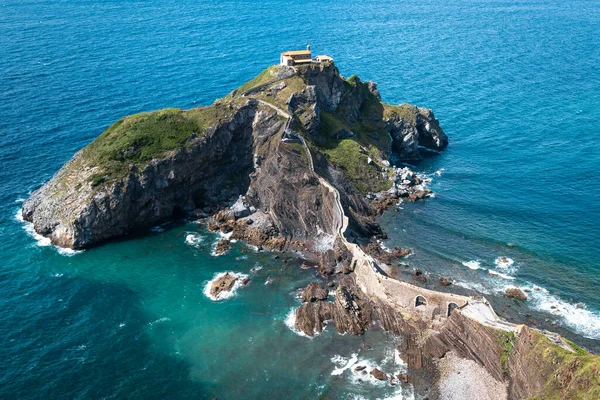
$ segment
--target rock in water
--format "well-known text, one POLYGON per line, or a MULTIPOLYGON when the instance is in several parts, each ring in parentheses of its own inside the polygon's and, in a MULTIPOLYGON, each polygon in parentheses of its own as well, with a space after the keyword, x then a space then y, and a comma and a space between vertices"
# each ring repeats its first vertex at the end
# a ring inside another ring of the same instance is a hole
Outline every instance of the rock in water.
POLYGON ((319 283, 315 282, 311 282, 304 291, 302 295, 302 301, 306 303, 311 302, 322 300, 326 300, 328 296, 328 291, 319 283))
POLYGON ((226 239, 223 239, 218 242, 215 250, 215 254, 217 255, 221 255, 227 252, 230 248, 230 241, 226 239))
POLYGON ((445 287, 452 285, 452 279, 449 279, 445 277, 441 276, 440 279, 440 284, 445 287))
POLYGON ((239 278, 236 276, 228 272, 220 277, 211 284, 210 291, 210 295, 214 298, 219 299, 222 293, 227 292, 231 292, 235 284, 239 278))
POLYGON ((517 288, 510 288, 506 290, 505 295, 506 297, 513 298, 523 301, 527 300, 527 296, 524 292, 517 288))
POLYGON ((371 370, 370 373, 372 375, 377 379, 381 381, 383 381, 387 380, 387 375, 382 371, 377 368, 375 368, 371 370))

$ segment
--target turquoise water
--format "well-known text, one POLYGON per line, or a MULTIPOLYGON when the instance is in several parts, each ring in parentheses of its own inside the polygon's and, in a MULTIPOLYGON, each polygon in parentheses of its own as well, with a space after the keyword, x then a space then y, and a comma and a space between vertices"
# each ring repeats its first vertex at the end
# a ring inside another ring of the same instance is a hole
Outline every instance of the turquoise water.
POLYGON ((19 2, 0 0, 0 225, 0 337, 0 398, 234 398, 283 397, 296 398, 411 397, 411 387, 391 388, 342 369, 353 357, 394 370, 403 368, 393 356, 395 339, 377 331, 361 337, 335 335, 330 328, 313 340, 299 336, 285 325, 291 309, 298 304, 297 289, 311 280, 312 273, 295 268, 292 254, 288 264, 236 244, 230 254, 216 258, 209 254, 217 238, 193 223, 178 224, 159 232, 68 256, 30 236, 16 217, 21 202, 76 152, 122 115, 170 106, 186 108, 211 103, 279 59, 279 51, 311 45, 315 52, 333 55, 342 73, 378 81, 385 102, 409 102, 433 108, 452 142, 445 152, 416 166, 431 177, 436 197, 425 203, 403 205, 401 211, 386 214, 382 220, 390 234, 389 242, 415 249, 409 263, 431 273, 455 277, 459 290, 477 289, 489 297, 501 313, 520 322, 529 312, 541 326, 558 330, 592 349, 600 350, 599 246, 600 194, 598 133, 600 116, 600 1, 552 1, 394 2, 178 1, 102 1, 19 2), (202 294, 207 281, 226 269, 249 274, 253 281, 230 299, 215 303, 202 294), (500 293, 507 284, 533 288, 526 307, 504 301, 500 293), (502 269, 493 262, 500 256, 510 257, 514 264, 502 269), (489 275, 490 270, 512 279, 489 275), (191 233, 198 243, 185 240, 191 233), (249 273, 258 264, 264 269, 249 273))

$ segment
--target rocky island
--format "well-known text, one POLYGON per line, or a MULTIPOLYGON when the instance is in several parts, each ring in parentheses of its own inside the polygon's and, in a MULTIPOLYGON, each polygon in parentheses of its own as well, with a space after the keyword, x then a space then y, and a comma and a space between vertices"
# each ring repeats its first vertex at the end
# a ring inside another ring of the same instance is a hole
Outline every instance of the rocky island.
MULTIPOLYGON (((485 392, 498 399, 600 398, 600 360, 559 335, 509 323, 496 315, 486 298, 431 291, 387 276, 384 264, 407 254, 405 249, 382 250, 376 240, 385 235, 377 221, 379 213, 402 199, 416 202, 430 195, 421 177, 409 169, 395 167, 390 160, 415 160, 425 151, 442 151, 449 142, 431 110, 404 104, 395 106, 382 102, 376 83, 342 77, 331 61, 292 66, 274 66, 212 105, 189 110, 169 109, 133 115, 116 122, 60 169, 54 177, 23 203, 22 218, 33 223, 35 230, 57 245, 77 249, 87 248, 190 214, 207 218, 208 228, 263 249, 300 252, 336 288, 334 297, 319 283, 310 283, 302 297, 304 304, 297 309, 295 328, 312 337, 330 320, 338 332, 360 334, 376 325, 404 337, 400 350, 411 371, 427 371, 430 382, 413 381, 416 388, 430 387, 429 398, 455 398, 448 395, 452 388, 470 382, 477 388, 461 398, 475 398, 485 392), (452 373, 464 369, 462 376, 452 373)), ((211 295, 230 289, 240 278, 224 274, 211 295)), ((368 373, 391 384, 410 378, 373 370, 368 373)), ((218 251, 227 251, 228 242, 223 242, 218 251)))

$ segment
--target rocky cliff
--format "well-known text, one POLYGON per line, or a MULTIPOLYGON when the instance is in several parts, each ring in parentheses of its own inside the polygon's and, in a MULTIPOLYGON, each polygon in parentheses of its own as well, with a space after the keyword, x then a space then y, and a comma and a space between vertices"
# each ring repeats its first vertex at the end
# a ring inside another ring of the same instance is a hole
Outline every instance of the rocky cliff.
MULTIPOLYGON (((49 237, 56 245, 78 249, 93 246, 106 240, 139 231, 198 209, 211 214, 237 203, 254 224, 241 224, 239 236, 268 238, 279 237, 288 244, 297 239, 315 238, 331 247, 333 240, 331 199, 327 189, 319 183, 318 176, 324 177, 338 189, 357 235, 377 233, 379 229, 373 218, 375 213, 364 194, 384 191, 394 186, 396 178, 388 162, 395 142, 404 140, 398 126, 414 126, 416 130, 405 129, 407 136, 421 131, 423 109, 391 106, 381 103, 375 83, 364 83, 355 77, 344 79, 333 64, 315 64, 297 68, 271 67, 246 85, 210 106, 189 110, 169 109, 126 117, 114 124, 75 156, 23 204, 23 219, 33 222, 36 232, 49 237)), ((430 132, 435 138, 421 145, 437 148, 447 140, 440 128, 430 132)), ((424 113, 430 116, 429 125, 439 127, 433 115, 424 113)))
POLYGON ((450 307, 468 307, 469 299, 455 304, 453 295, 428 292, 429 301, 438 305, 416 302, 412 291, 420 288, 396 281, 382 274, 374 258, 386 263, 388 258, 407 254, 400 248, 392 256, 380 253, 378 246, 357 247, 346 238, 366 239, 382 233, 375 217, 384 208, 402 198, 417 200, 429 195, 420 178, 409 170, 390 166, 391 155, 407 160, 420 158, 424 149, 438 151, 449 143, 431 110, 405 105, 394 106, 382 103, 376 83, 360 81, 358 77, 343 78, 333 64, 312 64, 296 68, 272 67, 211 106, 189 110, 169 109, 126 117, 111 126, 88 146, 80 151, 22 205, 23 218, 33 223, 36 231, 62 247, 85 248, 191 213, 211 217, 208 229, 220 230, 254 245, 280 250, 295 248, 320 257, 320 270, 336 288, 332 300, 326 289, 317 284, 310 285, 296 314, 296 328, 311 336, 322 329, 326 321, 332 321, 336 331, 360 334, 375 324, 405 337, 401 350, 412 372, 424 370, 437 374, 439 362, 451 353, 484 369, 489 377, 507 390, 510 398, 598 398, 600 385, 599 358, 563 341, 557 345, 540 332, 524 327, 493 327, 450 307))

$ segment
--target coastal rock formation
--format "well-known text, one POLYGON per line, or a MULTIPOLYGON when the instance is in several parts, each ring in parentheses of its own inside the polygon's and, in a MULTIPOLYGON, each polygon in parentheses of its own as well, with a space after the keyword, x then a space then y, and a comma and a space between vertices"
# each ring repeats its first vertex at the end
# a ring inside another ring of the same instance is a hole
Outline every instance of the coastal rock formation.
POLYGON ((220 298, 223 292, 231 292, 236 282, 238 281, 239 277, 230 273, 226 273, 220 277, 213 282, 212 283, 210 289, 210 295, 214 298, 220 298))
MULTIPOLYGON (((387 173, 393 142, 404 140, 399 126, 413 127, 424 143, 441 148, 447 142, 432 114, 419 108, 396 107, 382 103, 376 85, 371 82, 364 83, 354 76, 344 80, 334 65, 314 64, 293 69, 274 66, 251 82, 255 87, 243 87, 211 105, 190 110, 169 109, 126 117, 111 126, 93 142, 74 156, 53 178, 23 203, 22 213, 24 220, 32 222, 37 232, 48 237, 56 245, 78 249, 94 246, 109 239, 140 231, 196 210, 204 215, 226 210, 218 224, 220 230, 258 244, 276 239, 268 248, 284 248, 297 238, 305 240, 313 247, 331 246, 334 233, 332 229, 333 205, 330 191, 319 181, 322 176, 338 190, 350 221, 350 229, 359 236, 380 232, 368 193, 397 189, 397 180, 407 176, 387 173), (309 148, 300 136, 305 132, 312 144, 309 148)), ((402 192, 413 199, 422 198, 423 194, 402 192)))
POLYGON ((328 296, 328 291, 320 284, 316 282, 312 282, 307 286, 302 295, 302 301, 306 303, 311 302, 326 300, 328 296))
POLYGON ((511 298, 512 298, 523 301, 527 300, 527 296, 523 291, 518 288, 508 288, 505 292, 505 296, 511 298))
MULTIPOLYGON (((376 85, 353 76, 344 79, 333 64, 307 64, 296 68, 272 67, 211 106, 189 110, 169 109, 127 117, 117 122, 75 156, 23 204, 22 215, 40 233, 61 247, 84 248, 192 213, 207 218, 208 228, 256 246, 273 250, 296 249, 314 257, 320 273, 338 281, 333 300, 321 284, 310 284, 296 313, 295 329, 311 336, 322 331, 329 320, 340 333, 360 334, 374 325, 404 336, 400 349, 410 369, 436 370, 436 362, 451 352, 482 367, 496 381, 507 383, 509 398, 599 398, 598 358, 552 335, 501 321, 484 299, 436 292, 390 278, 356 242, 383 234, 375 218, 386 207, 402 199, 420 200, 431 194, 420 177, 410 170, 390 166, 393 151, 401 159, 418 159, 424 149, 439 151, 447 145, 447 138, 430 110, 407 105, 393 106, 382 102, 376 85)), ((223 273, 205 287, 205 294, 215 301, 233 292, 241 282, 241 274, 223 273)), ((401 248, 388 253, 371 244, 365 247, 385 264, 405 254, 401 248)), ((426 275, 415 269, 414 278, 426 283, 426 275)), ((374 376, 387 379, 387 373, 374 371, 374 376)), ((223 241, 218 250, 225 250, 229 242, 223 241)))
POLYGON ((448 145, 448 138, 439 125, 439 121, 435 117, 433 113, 430 109, 422 108, 406 104, 400 104, 396 110, 390 112, 389 117, 391 128, 390 133, 394 139, 393 144, 394 149, 398 154, 401 159, 409 160, 422 158, 420 148, 431 150, 440 151, 448 145))

